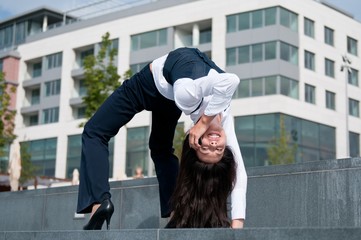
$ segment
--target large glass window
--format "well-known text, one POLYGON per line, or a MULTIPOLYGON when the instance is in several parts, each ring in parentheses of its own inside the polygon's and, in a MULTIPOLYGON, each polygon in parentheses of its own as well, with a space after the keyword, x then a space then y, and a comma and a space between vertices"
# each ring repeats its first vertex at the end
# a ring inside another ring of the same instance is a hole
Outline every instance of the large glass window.
POLYGON ((251 79, 245 79, 241 80, 239 85, 233 96, 233 99, 251 97, 268 95, 279 94, 285 95, 294 98, 298 99, 298 93, 299 89, 297 81, 283 76, 268 76, 264 77, 251 79))
POLYGON ((60 53, 57 53, 46 56, 47 65, 47 69, 50 69, 60 67, 62 66, 62 52, 58 52, 60 53))
POLYGON ((279 92, 283 95, 288 96, 293 98, 298 99, 299 95, 299 86, 298 82, 292 79, 282 76, 281 77, 281 82, 280 87, 281 85, 281 92, 279 92))
POLYGON ((284 42, 281 42, 280 51, 280 56, 282 60, 289 62, 295 65, 298 65, 298 48, 294 46, 284 42))
POLYGON ((248 46, 243 46, 238 48, 238 64, 249 63, 251 58, 251 49, 252 49, 250 45, 246 45, 248 46))
POLYGON ((277 51, 277 42, 275 41, 271 41, 273 42, 259 43, 255 44, 236 47, 226 49, 226 65, 229 66, 239 64, 250 63, 251 61, 253 62, 257 62, 267 60, 271 60, 276 59, 277 55, 276 53, 277 51))
POLYGON ((38 77, 42 75, 42 62, 37 62, 39 63, 34 63, 33 66, 32 76, 33 78, 38 77))
POLYGON ((333 61, 329 59, 325 58, 325 75, 333 78, 335 77, 335 72, 334 61, 333 61))
POLYGON ((272 145, 272 141, 280 135, 280 120, 283 119, 284 125, 288 140, 289 147, 292 147, 295 143, 296 147, 295 162, 303 162, 327 159, 334 159, 336 150, 336 141, 335 128, 287 115, 281 114, 266 114, 262 115, 235 117, 235 129, 238 140, 246 167, 257 166, 262 166, 268 164, 268 160, 267 149, 272 145))
POLYGON ((130 65, 130 69, 131 69, 133 75, 138 72, 142 69, 148 64, 149 64, 149 62, 146 62, 142 63, 134 64, 130 65))
POLYGON ((305 56, 304 54, 305 59, 304 60, 305 68, 315 71, 315 54, 306 50, 305 51, 305 56))
POLYGON ((11 26, 6 26, 0 29, 0 49, 5 49, 11 47, 13 44, 13 36, 14 36, 13 32, 14 30, 13 25, 9 25, 11 26))
POLYGON ((350 151, 350 156, 353 157, 359 157, 360 155, 360 135, 358 133, 350 132, 349 131, 349 135, 350 151))
POLYGON ((324 29, 324 39, 325 43, 329 45, 334 46, 334 30, 325 26, 324 29))
POLYGON ((326 108, 334 110, 336 109, 335 104, 335 93, 328 91, 326 91, 326 108))
MULTIPOLYGON (((81 134, 77 135, 68 136, 67 155, 66 176, 68 178, 72 178, 72 174, 75 168, 79 170, 80 168, 80 164, 82 147, 82 143, 81 134)), ((108 144, 109 148, 109 177, 111 178, 113 175, 113 169, 114 147, 114 138, 111 138, 111 139, 108 144)))
POLYGON ((253 44, 252 47, 252 62, 258 62, 263 60, 263 47, 262 49, 263 44, 253 44))
POLYGON ((271 8, 263 9, 249 12, 245 12, 233 15, 227 16, 227 33, 246 30, 249 29, 260 28, 266 26, 274 25, 276 24, 277 14, 277 10, 276 6, 271 8))
POLYGON ((4 60, 0 59, 0 72, 4 71, 3 70, 3 61, 4 60))
POLYGON ((358 55, 357 44, 357 40, 350 37, 347 37, 347 49, 348 53, 352 54, 356 56, 358 55))
POLYGON ((349 115, 356 117, 357 117, 361 116, 359 114, 359 101, 358 101, 354 99, 349 98, 349 115))
POLYGON ((352 85, 357 86, 359 85, 359 74, 358 70, 351 68, 349 72, 348 70, 348 83, 352 85))
POLYGON ((45 83, 45 95, 46 97, 50 96, 59 95, 60 93, 60 87, 61 83, 59 78, 58 80, 56 80, 48 82, 45 83))
POLYGON ((148 171, 149 153, 148 149, 149 133, 149 127, 139 127, 137 128, 129 128, 127 131, 127 142, 126 165, 126 174, 129 178, 134 175, 134 172, 137 167, 142 167, 144 175, 148 176, 148 171))
POLYGON ((5 144, 5 146, 3 146, 1 150, 3 153, 4 154, 0 156, 0 173, 6 173, 8 172, 9 158, 10 145, 9 144, 5 144))
POLYGON ((35 126, 39 124, 39 118, 38 114, 33 115, 29 116, 29 126, 35 126))
POLYGON ((42 124, 46 124, 51 123, 58 122, 59 118, 59 107, 55 107, 55 108, 44 109, 42 113, 42 124))
POLYGON ((166 45, 167 43, 167 29, 160 29, 160 30, 148 32, 136 35, 131 36, 131 41, 132 51, 136 51, 142 49, 153 47, 166 45))
POLYGON ((36 88, 36 89, 31 90, 31 105, 35 105, 40 103, 40 88, 36 88))
POLYGON ((314 21, 305 17, 304 20, 304 34, 307 36, 314 38, 314 21))
POLYGON ((290 11, 284 8, 280 8, 280 24, 292 30, 293 31, 297 32, 298 30, 298 18, 297 14, 290 11))
POLYGON ((316 100, 315 99, 315 87, 311 85, 307 84, 305 84, 305 101, 309 103, 315 104, 316 100))
POLYGON ((40 176, 44 176, 53 177, 55 176, 56 149, 57 149, 57 138, 49 138, 51 139, 46 139, 24 142, 20 144, 27 144, 27 150, 31 157, 31 161, 37 168, 37 170, 36 175, 40 176))

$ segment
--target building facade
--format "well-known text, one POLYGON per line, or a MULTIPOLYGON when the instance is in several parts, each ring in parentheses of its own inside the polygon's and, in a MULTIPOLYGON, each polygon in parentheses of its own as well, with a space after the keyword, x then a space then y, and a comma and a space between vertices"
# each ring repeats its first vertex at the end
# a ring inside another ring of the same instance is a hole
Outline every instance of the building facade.
MULTIPOLYGON (((251 1, 237 0, 218 1, 214 0, 158 0, 124 10, 85 20, 62 25, 29 36, 15 49, 0 49, 0 60, 3 64, 13 59, 17 62, 17 77, 16 110, 16 131, 19 141, 28 143, 33 162, 41 168, 37 174, 61 178, 70 178, 74 168, 79 168, 82 130, 78 125, 84 121, 84 106, 81 98, 86 92, 82 81, 84 77, 83 60, 88 55, 97 53, 102 36, 108 31, 118 54, 116 61, 120 76, 130 68, 135 73, 155 58, 161 56, 178 47, 197 47, 208 55, 222 68, 238 75, 241 81, 232 101, 232 107, 237 135, 246 167, 269 165, 267 151, 279 134, 282 126, 286 129, 291 145, 296 145, 295 162, 325 160, 360 155, 360 141, 361 127, 360 110, 361 92, 359 78, 361 67, 360 49, 361 23, 355 20, 348 14, 324 2, 311 0, 255 0, 251 1)), ((154 171, 147 145, 150 132, 151 114, 145 110, 133 118, 110 142, 111 179, 123 179, 131 177, 137 166, 143 167, 146 176, 154 176, 154 171)), ((187 116, 182 116, 179 122, 188 128, 191 123, 187 116)), ((7 36, 0 22, 0 47, 3 36, 7 36)))

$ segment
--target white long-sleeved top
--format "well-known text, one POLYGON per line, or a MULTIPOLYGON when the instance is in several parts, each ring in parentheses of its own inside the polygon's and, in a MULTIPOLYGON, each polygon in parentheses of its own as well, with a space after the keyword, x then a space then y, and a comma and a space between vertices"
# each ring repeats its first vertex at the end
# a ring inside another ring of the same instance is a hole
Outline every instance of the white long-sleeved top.
POLYGON ((196 79, 184 78, 178 79, 173 86, 167 82, 163 75, 163 67, 168 54, 157 59, 152 62, 152 72, 157 89, 163 96, 169 99, 174 100, 179 109, 191 118, 194 124, 201 117, 203 113, 208 116, 213 116, 218 114, 222 114, 222 125, 225 131, 227 138, 227 144, 233 151, 237 165, 237 169, 236 173, 237 179, 233 190, 231 194, 231 209, 232 219, 245 219, 246 205, 247 176, 243 160, 235 132, 234 127, 233 117, 230 110, 230 105, 233 94, 239 83, 239 79, 235 74, 227 73, 219 73, 212 68, 207 76, 196 79))

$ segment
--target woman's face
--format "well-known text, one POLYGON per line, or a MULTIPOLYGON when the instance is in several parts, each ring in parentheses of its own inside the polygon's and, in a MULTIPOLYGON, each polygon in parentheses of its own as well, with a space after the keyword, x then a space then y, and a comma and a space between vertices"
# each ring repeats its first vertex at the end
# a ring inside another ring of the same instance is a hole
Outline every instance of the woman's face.
POLYGON ((195 152, 200 160, 206 163, 218 163, 223 156, 226 145, 226 137, 225 132, 221 124, 221 116, 217 115, 213 120, 210 125, 208 129, 201 138, 201 147, 195 152))

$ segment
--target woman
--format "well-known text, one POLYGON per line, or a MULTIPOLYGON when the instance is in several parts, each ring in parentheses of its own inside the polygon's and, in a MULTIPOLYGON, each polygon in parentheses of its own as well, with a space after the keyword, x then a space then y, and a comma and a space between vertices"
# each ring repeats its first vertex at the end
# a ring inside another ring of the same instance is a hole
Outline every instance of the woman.
MULTIPOLYGON (((91 219, 84 229, 100 229, 106 220, 108 229, 114 207, 111 200, 108 171, 109 167, 108 156, 108 141, 137 113, 144 110, 152 111, 152 123, 149 143, 150 153, 154 163, 159 186, 161 217, 169 217, 172 210, 169 205, 169 201, 174 189, 178 172, 179 164, 172 145, 175 129, 182 112, 190 116, 196 124, 189 130, 189 143, 192 148, 199 152, 200 159, 207 162, 212 161, 219 161, 223 155, 224 149, 218 149, 213 147, 206 149, 200 147, 199 140, 209 127, 217 115, 222 114, 222 123, 230 146, 235 155, 237 163, 237 181, 232 192, 232 227, 243 227, 243 221, 245 217, 245 201, 247 177, 235 133, 229 106, 232 96, 238 85, 239 81, 238 77, 233 74, 225 73, 206 56, 197 49, 191 48, 179 48, 166 55, 155 60, 120 86, 102 105, 85 126, 82 136, 82 153, 77 213, 91 213, 91 219)), ((217 145, 219 138, 214 134, 215 143, 217 145)))
POLYGON ((182 154, 181 157, 180 170, 175 191, 171 199, 171 204, 173 211, 172 216, 166 228, 211 228, 230 227, 231 224, 227 215, 227 199, 233 188, 236 178, 236 165, 232 151, 226 146, 221 160, 215 163, 206 163, 199 159, 198 154, 194 149, 190 148, 188 134, 183 144, 182 154))

